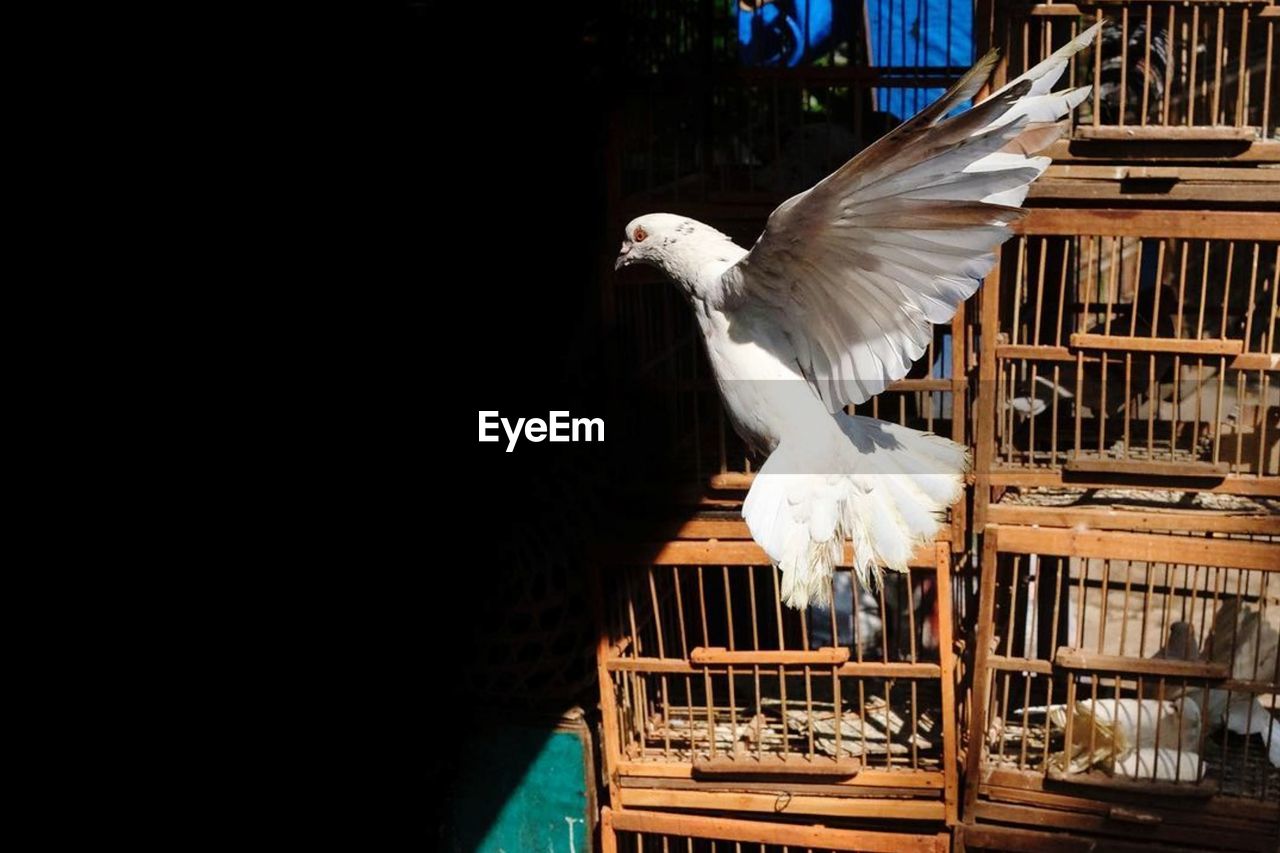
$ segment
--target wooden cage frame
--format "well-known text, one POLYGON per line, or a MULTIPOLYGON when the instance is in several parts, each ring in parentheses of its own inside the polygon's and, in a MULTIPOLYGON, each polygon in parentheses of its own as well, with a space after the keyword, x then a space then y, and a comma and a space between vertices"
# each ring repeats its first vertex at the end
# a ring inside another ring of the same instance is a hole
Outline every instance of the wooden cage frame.
POLYGON ((762 851, 766 846, 815 851, 858 851, 862 853, 947 853, 951 847, 950 832, 919 833, 837 828, 816 824, 774 823, 717 816, 674 814, 634 809, 618 810, 604 807, 601 819, 601 848, 604 853, 626 853, 626 848, 620 845, 618 835, 622 833, 663 836, 663 849, 669 849, 665 842, 672 836, 682 839, 732 844, 725 849, 741 850, 744 843, 762 851))
MULTIPOLYGON (((602 717, 602 757, 610 804, 619 814, 636 809, 689 809, 855 819, 894 819, 954 824, 958 818, 959 790, 955 751, 946 745, 956 743, 954 643, 952 629, 951 544, 942 540, 918 549, 909 565, 936 574, 939 663, 850 662, 847 648, 823 648, 807 651, 691 649, 687 657, 623 658, 622 649, 628 641, 614 642, 606 625, 603 583, 597 583, 599 631, 597 657, 602 717), (740 761, 742 766, 717 767, 715 773, 729 773, 734 784, 726 785, 695 772, 695 761, 638 761, 625 756, 613 675, 619 672, 693 674, 715 665, 739 668, 740 672, 795 666, 842 677, 938 679, 941 698, 942 770, 856 768, 842 760, 828 767, 796 755, 789 760, 758 764, 747 754, 740 761)), ((670 541, 653 550, 648 566, 769 567, 765 552, 749 538, 740 540, 707 539, 670 541)), ((742 522, 721 522, 717 532, 747 534, 742 522)), ((635 547, 617 554, 616 566, 635 561, 635 547)), ((704 532, 710 528, 691 521, 688 532, 704 532)), ((847 544, 842 567, 852 566, 852 553, 847 544)))
POLYGON ((1003 55, 991 82, 997 88, 1022 71, 1026 54, 1034 58, 1091 24, 1107 19, 1122 31, 1121 44, 1132 38, 1135 56, 1115 62, 1113 42, 1106 73, 1095 50, 1082 55, 1068 77, 1074 86, 1111 74, 1111 83, 1127 93, 1137 73, 1144 82, 1140 99, 1142 114, 1126 121, 1126 110, 1106 122, 1100 119, 1099 90, 1085 106, 1085 120, 1074 120, 1071 132, 1045 152, 1054 162, 1032 187, 1028 198, 1099 205, 1196 203, 1226 207, 1280 203, 1280 170, 1251 168, 1280 161, 1280 71, 1240 84, 1247 50, 1262 50, 1274 66, 1280 64, 1280 7, 1272 0, 1060 0, 978 0, 974 13, 978 53, 997 47, 1003 55), (1151 31, 1162 27, 1167 32, 1171 20, 1176 24, 1170 52, 1177 55, 1160 75, 1160 89, 1199 83, 1210 90, 1203 98, 1202 111, 1220 111, 1221 121, 1169 114, 1169 104, 1153 97, 1144 68, 1151 68, 1151 31), (1202 22, 1211 31, 1208 44, 1193 44, 1190 52, 1182 42, 1202 22), (1222 69, 1212 62, 1213 52, 1229 58, 1237 83, 1223 84, 1222 69), (1236 101, 1219 97, 1224 89, 1234 87, 1236 101))
POLYGON ((1096 84, 1092 99, 1084 107, 1086 121, 1073 120, 1072 135, 1049 152, 1056 161, 1092 157, 1151 157, 1142 145, 1179 143, 1176 159, 1271 163, 1280 158, 1280 117, 1277 113, 1277 42, 1275 30, 1280 10, 1273 0, 979 0, 975 13, 980 52, 995 47, 1003 53, 992 83, 1000 86, 1086 27, 1101 22, 1110 30, 1107 49, 1118 54, 1089 50, 1068 72, 1071 85, 1096 84), (1099 103, 1106 85, 1115 85, 1134 100, 1105 118, 1099 103), (1117 143, 1130 147, 1132 154, 1110 148, 1096 154, 1071 142, 1117 143), (1251 50, 1262 52, 1262 80, 1251 79, 1259 72, 1247 64, 1251 50), (1169 103, 1174 91, 1188 99, 1185 104, 1169 103), (1164 35, 1164 43, 1152 37, 1153 31, 1164 35), (1121 60, 1104 69, 1106 59, 1121 60), (1213 53, 1226 60, 1215 63, 1213 53))
MULTIPOLYGON (((1136 787, 1120 779, 1116 785, 1054 783, 1052 773, 1002 768, 988 765, 987 711, 999 672, 1052 674, 1054 665, 1048 660, 998 656, 995 618, 998 556, 1004 553, 1070 557, 1122 559, 1199 565, 1267 572, 1280 571, 1280 544, 1219 538, 990 524, 984 531, 981 565, 981 596, 974 640, 974 667, 963 765, 964 797, 957 846, 1011 843, 1010 849, 1037 849, 1041 842, 1063 850, 1094 849, 1103 836, 1118 849, 1133 850, 1151 842, 1196 845, 1195 849, 1273 850, 1280 835, 1280 805, 1218 794, 1151 798, 1152 791, 1173 788, 1164 782, 1136 787)), ((1094 669, 1146 667, 1154 676, 1167 670, 1198 670, 1190 677, 1209 678, 1208 666, 1141 659, 1105 660, 1105 655, 1080 652, 1066 667, 1089 664, 1094 669)), ((1280 683, 1269 685, 1280 693, 1280 683)))
MULTIPOLYGON (((974 527, 979 529, 991 521, 1008 521, 1036 515, 998 508, 998 498, 1005 489, 1074 486, 1101 488, 1118 486, 1181 490, 1280 498, 1280 477, 1204 470, 1207 466, 1168 465, 1158 470, 1149 465, 1073 466, 1026 467, 1001 465, 996 446, 997 420, 1005 416, 999 386, 1004 364, 1036 359, 1046 364, 1069 363, 1080 377, 1086 374, 1085 353, 1110 355, 1114 364, 1162 353, 1221 364, 1222 370, 1256 373, 1268 384, 1279 383, 1280 359, 1272 339, 1266 352, 1244 352, 1241 342, 1206 336, 1201 340, 1155 337, 1133 337, 1116 328, 1117 334, 1072 334, 1058 346, 1011 344, 1004 335, 1002 280, 1008 273, 1003 262, 990 274, 979 292, 980 337, 973 427, 975 462, 974 527)), ((1015 229, 1018 235, 1033 237, 1066 237, 1084 234, 1120 238, 1157 238, 1280 241, 1280 216, 1256 211, 1195 211, 1032 208, 1015 229)), ((1185 519, 1201 528, 1228 530, 1241 522, 1224 521, 1224 528, 1215 528, 1212 514, 1187 514, 1185 519)), ((1258 316, 1275 328, 1275 285, 1273 281, 1270 308, 1258 316)), ((1077 520, 1088 524, 1095 514, 1083 510, 1077 520)), ((1013 260, 1006 248, 1003 260, 1013 260)), ((1123 527, 1113 518, 1110 526, 1123 527)))
MULTIPOLYGON (((1248 815, 1222 797, 1194 815, 1159 806, 1135 807, 1132 794, 1062 792, 1025 779, 987 773, 983 766, 985 701, 993 676, 991 610, 997 549, 1010 545, 1086 553, 1108 548, 1148 548, 1157 553, 1213 542, 1219 562, 1275 554, 1280 547, 1248 542, 1153 535, 1178 532, 1280 538, 1280 515, 1184 509, 1032 506, 999 501, 1006 489, 1069 485, 1102 488, 1119 485, 1280 499, 1280 478, 1230 474, 1218 480, 1161 476, 1135 469, 1123 473, 1002 469, 995 455, 1001 361, 1022 357, 1080 361, 1083 350, 1100 347, 1119 354, 1155 351, 1122 335, 1085 334, 1048 353, 1028 353, 1000 337, 1002 263, 998 263, 975 299, 952 320, 950 376, 934 376, 931 344, 928 377, 899 380, 888 391, 921 395, 950 393, 950 439, 974 449, 973 504, 960 500, 936 543, 918 553, 913 565, 933 565, 952 605, 969 593, 978 618, 939 606, 945 628, 937 674, 947 700, 942 771, 890 772, 867 768, 840 780, 771 771, 735 775, 735 785, 701 785, 692 762, 639 761, 625 756, 612 675, 628 668, 671 673, 695 672, 721 650, 704 649, 701 662, 670 655, 639 663, 624 658, 607 631, 601 574, 616 566, 762 566, 769 562, 734 512, 756 475, 724 463, 702 478, 697 508, 722 511, 683 520, 669 542, 622 545, 596 561, 599 638, 596 651, 602 715, 601 759, 608 792, 601 823, 602 850, 618 850, 618 834, 649 833, 706 840, 842 850, 947 850, 950 833, 933 831, 933 823, 954 829, 955 849, 1062 850, 1201 850, 1214 833, 1245 833, 1244 849, 1280 849, 1280 811, 1250 802, 1248 815), (967 546, 976 533, 984 533, 982 557, 966 568, 967 546), (877 827, 849 829, 815 825, 816 820, 877 827), (882 832, 885 823, 904 826, 903 832, 882 832)), ((1054 162, 1031 190, 1029 214, 1015 228, 1019 234, 1165 236, 1186 239, 1280 239, 1280 136, 1268 133, 1280 111, 1273 105, 1256 135, 1241 115, 1222 125, 1188 122, 1183 125, 1099 121, 1096 97, 1091 118, 1045 152, 1054 162)), ((698 218, 744 240, 756 234, 782 196, 683 175, 634 196, 623 194, 621 125, 615 118, 607 144, 609 236, 601 250, 600 317, 605 329, 625 323, 628 297, 613 273, 613 238, 630 218, 659 208, 698 218)), ((978 55, 1016 30, 1078 19, 1077 32, 1112 9, 1123 27, 1147 15, 1146 8, 1179 5, 1176 15, 1244 15, 1254 25, 1280 36, 1280 0, 1076 0, 977 0, 974 24, 978 55)), ((853 65, 839 68, 743 69, 735 73, 743 85, 846 85, 866 96, 872 86, 908 84, 853 65)), ((1223 340, 1204 340, 1158 351, 1226 357, 1239 369, 1263 371, 1280 385, 1280 353, 1231 350, 1223 340)), ((734 651, 733 666, 814 662, 771 651, 734 651)), ((1265 77, 1264 107, 1280 98, 1280 44, 1267 43, 1278 69, 1265 77)), ((948 85, 958 69, 918 69, 918 84, 948 85)), ((1017 70, 1002 61, 991 81, 998 88, 1017 70)), ((716 392, 704 373, 679 388, 716 392)), ((666 342, 698 349, 701 341, 666 342)), ((866 407, 856 412, 893 420, 866 407)))

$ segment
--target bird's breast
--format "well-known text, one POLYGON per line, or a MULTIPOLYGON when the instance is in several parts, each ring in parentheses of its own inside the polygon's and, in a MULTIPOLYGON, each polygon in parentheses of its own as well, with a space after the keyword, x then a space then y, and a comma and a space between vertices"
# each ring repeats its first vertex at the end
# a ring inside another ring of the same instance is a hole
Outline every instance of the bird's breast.
POLYGON ((710 362, 727 409, 738 433, 758 450, 771 451, 785 433, 802 428, 807 421, 817 418, 829 421, 830 415, 797 367, 794 351, 785 335, 765 317, 748 314, 736 315, 714 310, 700 316, 710 362))

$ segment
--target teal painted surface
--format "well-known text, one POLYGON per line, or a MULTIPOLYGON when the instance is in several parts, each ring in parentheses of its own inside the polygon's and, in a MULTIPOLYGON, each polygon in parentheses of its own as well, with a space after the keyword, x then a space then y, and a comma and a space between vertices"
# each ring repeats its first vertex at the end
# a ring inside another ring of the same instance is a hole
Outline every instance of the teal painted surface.
POLYGON ((586 853, 592 849, 588 828, 587 757, 581 734, 545 728, 507 725, 483 727, 472 732, 463 748, 461 770, 455 790, 450 850, 492 853, 586 853))

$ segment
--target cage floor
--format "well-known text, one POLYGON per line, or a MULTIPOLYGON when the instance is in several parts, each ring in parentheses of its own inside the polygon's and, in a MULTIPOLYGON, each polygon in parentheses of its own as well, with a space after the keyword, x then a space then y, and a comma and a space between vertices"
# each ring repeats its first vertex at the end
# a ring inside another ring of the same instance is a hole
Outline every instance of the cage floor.
POLYGON ((1000 503, 1019 505, 1050 507, 1133 509, 1192 509, 1233 513, 1280 514, 1280 500, 1264 497, 1144 488, 1110 488, 1100 489, 1060 487, 1012 488, 1002 496, 1000 503))
POLYGON ((857 686, 843 685, 840 709, 837 715, 829 679, 814 678, 809 690, 789 679, 785 704, 780 691, 768 691, 763 684, 758 700, 746 684, 733 706, 672 703, 652 709, 646 724, 643 747, 632 755, 634 759, 685 762, 714 755, 825 757, 831 759, 859 758, 870 767, 906 769, 941 769, 942 761, 941 693, 937 682, 918 682, 913 697, 910 684, 900 682, 890 689, 888 701, 884 684, 864 684, 860 695, 857 686))
MULTIPOLYGON (((1221 795, 1241 797, 1280 804, 1280 769, 1271 764, 1267 755, 1267 746, 1260 735, 1243 736, 1221 729, 1205 738, 1202 756, 1205 767, 1205 778, 1198 784, 1212 786, 1221 795)), ((1044 771, 1056 753, 1064 749, 1064 736, 1061 730, 1050 731, 1046 725, 1030 722, 1026 727, 1014 722, 994 726, 989 733, 990 762, 996 766, 1022 770, 1044 771)), ((1272 711, 1273 715, 1280 719, 1280 713, 1272 711)))

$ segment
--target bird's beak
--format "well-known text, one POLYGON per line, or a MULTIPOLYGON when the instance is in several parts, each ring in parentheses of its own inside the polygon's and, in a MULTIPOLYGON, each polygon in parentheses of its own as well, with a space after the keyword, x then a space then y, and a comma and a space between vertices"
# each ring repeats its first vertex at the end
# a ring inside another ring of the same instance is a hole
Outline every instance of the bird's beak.
POLYGON ((625 241, 622 245, 620 253, 615 262, 615 271, 619 270, 632 262, 630 255, 633 244, 625 241))

